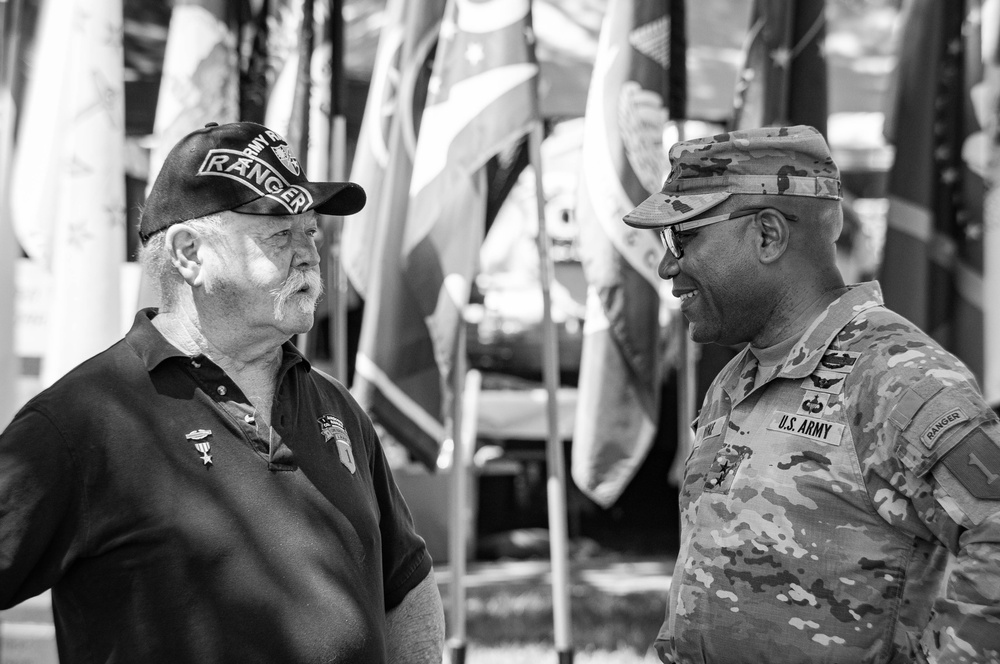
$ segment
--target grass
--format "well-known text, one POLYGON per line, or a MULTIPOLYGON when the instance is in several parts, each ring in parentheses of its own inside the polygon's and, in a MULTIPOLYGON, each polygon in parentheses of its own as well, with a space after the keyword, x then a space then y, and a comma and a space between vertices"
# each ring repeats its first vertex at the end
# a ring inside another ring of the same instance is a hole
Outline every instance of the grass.
MULTIPOLYGON (((467 588, 467 664, 540 664, 557 661, 554 647, 551 588, 547 583, 467 588)), ((659 661, 650 647, 663 620, 665 597, 661 591, 640 591, 617 594, 585 584, 574 583, 569 591, 574 659, 575 664, 643 664, 659 661)), ((446 616, 448 599, 445 594, 446 616)))

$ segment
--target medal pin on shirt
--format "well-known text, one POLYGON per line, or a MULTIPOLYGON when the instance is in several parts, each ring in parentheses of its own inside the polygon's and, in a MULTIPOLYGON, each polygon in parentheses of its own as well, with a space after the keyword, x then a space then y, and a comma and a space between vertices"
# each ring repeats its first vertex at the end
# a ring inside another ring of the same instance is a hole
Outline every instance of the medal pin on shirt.
POLYGON ((211 430, 203 429, 197 429, 186 434, 186 439, 193 441, 196 449, 201 454, 201 458, 205 466, 213 465, 213 461, 210 453, 211 447, 210 442, 206 439, 212 434, 211 430))

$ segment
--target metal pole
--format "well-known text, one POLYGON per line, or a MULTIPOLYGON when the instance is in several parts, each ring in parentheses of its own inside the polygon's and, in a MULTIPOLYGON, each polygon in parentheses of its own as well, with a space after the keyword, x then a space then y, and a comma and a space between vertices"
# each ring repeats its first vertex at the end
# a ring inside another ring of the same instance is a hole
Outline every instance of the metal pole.
POLYGON ((466 374, 466 332, 464 322, 460 321, 454 367, 454 396, 452 404, 452 436, 453 440, 450 483, 449 543, 451 632, 448 643, 451 664, 464 664, 467 644, 466 592, 464 581, 466 572, 469 514, 469 483, 470 461, 476 438, 478 414, 477 408, 481 379, 480 373, 474 369, 466 374))
MULTIPOLYGON (((348 294, 347 281, 342 258, 342 241, 343 217, 330 217, 327 229, 330 240, 330 263, 328 267, 328 289, 330 324, 330 345, 335 377, 344 384, 348 384, 347 304, 348 294)), ((331 42, 331 68, 330 111, 332 116, 330 169, 329 176, 333 181, 347 180, 346 154, 347 149, 345 105, 344 60, 344 35, 343 0, 331 0, 329 27, 331 42)))
POLYGON ((20 405, 17 399, 17 365, 14 346, 15 308, 14 304, 16 259, 18 254, 18 244, 15 240, 8 196, 9 190, 8 186, 13 150, 14 124, 13 81, 18 50, 19 20, 21 0, 0 0, 0 252, 0 339, 0 428, 4 427, 20 405))
POLYGON ((535 173, 536 195, 538 218, 537 248, 539 255, 539 275, 543 298, 543 377, 547 394, 548 436, 546 450, 548 472, 547 487, 550 552, 552 571, 552 582, 555 646, 560 664, 572 664, 573 656, 569 601, 567 507, 566 502, 567 488, 563 447, 558 422, 559 357, 557 332, 551 314, 551 297, 550 288, 553 271, 546 226, 541 154, 541 143, 543 136, 543 126, 540 120, 535 122, 528 136, 529 158, 535 173))

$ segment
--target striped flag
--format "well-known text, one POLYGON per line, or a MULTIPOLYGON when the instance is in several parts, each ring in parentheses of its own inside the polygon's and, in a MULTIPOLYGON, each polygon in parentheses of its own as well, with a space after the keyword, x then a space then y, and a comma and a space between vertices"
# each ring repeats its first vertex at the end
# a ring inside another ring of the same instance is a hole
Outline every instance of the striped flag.
POLYGON ((657 429, 661 375, 661 280, 655 271, 663 251, 654 232, 631 229, 620 221, 627 212, 660 187, 668 169, 667 153, 661 139, 669 115, 672 18, 683 24, 683 16, 670 16, 671 3, 646 3, 639 0, 610 0, 603 25, 586 108, 580 191, 577 202, 581 254, 588 285, 587 306, 572 453, 572 476, 579 489, 605 508, 617 500, 646 457, 657 429))
POLYGON ((971 84, 981 79, 982 64, 978 30, 964 30, 967 20, 966 3, 917 0, 908 7, 895 83, 895 105, 886 121, 887 140, 895 145, 896 153, 888 184, 890 204, 880 279, 887 305, 922 328, 946 348, 956 354, 982 382, 984 362, 983 310, 987 300, 996 300, 995 293, 983 294, 983 181, 962 159, 962 144, 978 127, 970 100, 971 84))
POLYGON ((440 386, 436 369, 407 362, 433 353, 419 344, 426 339, 426 328, 405 318, 400 303, 408 297, 399 267, 417 131, 431 65, 431 58, 444 7, 444 0, 408 4, 405 0, 390 0, 387 10, 389 22, 383 32, 351 179, 364 186, 370 197, 365 209, 344 224, 342 255, 345 271, 366 300, 352 390, 359 402, 423 462, 434 467, 440 442, 445 436, 440 415, 440 386), (368 271, 368 265, 380 268, 368 271))
POLYGON ((484 231, 486 200, 485 163, 525 135, 537 117, 537 74, 528 0, 448 0, 414 154, 405 227, 397 239, 399 252, 387 251, 384 256, 398 256, 400 271, 391 270, 396 261, 382 261, 382 289, 371 312, 373 292, 369 292, 356 372, 371 393, 374 415, 428 465, 435 463, 450 397, 448 389, 462 309, 467 302, 484 231))
POLYGON ((368 96, 351 171, 351 180, 361 185, 369 196, 366 206, 344 225, 342 257, 345 272, 356 290, 364 298, 369 297, 369 273, 382 265, 376 237, 380 224, 393 223, 400 229, 404 223, 416 136, 431 63, 430 58, 444 8, 444 0, 425 1, 420 8, 407 6, 406 0, 388 0, 383 15, 383 27, 380 34, 368 96), (385 186, 390 172, 395 172, 392 189, 385 186), (398 125, 395 134, 391 130, 393 123, 398 125))
POLYGON ((120 268, 125 259, 124 89, 121 0, 49 0, 43 3, 17 144, 11 190, 12 211, 16 235, 29 256, 45 265, 52 276, 45 357, 42 366, 42 384, 46 387, 78 363, 113 344, 121 335, 120 268))

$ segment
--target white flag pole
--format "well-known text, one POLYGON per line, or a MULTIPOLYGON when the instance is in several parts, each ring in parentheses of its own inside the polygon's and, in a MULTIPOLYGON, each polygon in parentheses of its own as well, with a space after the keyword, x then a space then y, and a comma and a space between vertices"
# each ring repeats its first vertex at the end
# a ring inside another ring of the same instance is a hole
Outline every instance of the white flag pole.
POLYGON ((469 474, 471 470, 471 458, 475 448, 478 418, 478 403, 481 384, 481 373, 471 369, 466 375, 466 330, 463 317, 459 322, 454 369, 454 396, 452 404, 452 452, 450 473, 449 530, 450 606, 450 634, 448 640, 449 664, 465 664, 467 641, 467 623, 465 578, 467 569, 468 543, 471 504, 469 489, 469 474))
POLYGON ((0 0, 0 253, 0 333, 0 430, 6 425, 18 407, 16 355, 14 346, 15 306, 15 269, 18 244, 15 240, 8 197, 8 186, 13 149, 14 121, 15 110, 13 101, 12 86, 18 49, 19 19, 21 0, 0 0))
POLYGON ((567 487, 563 445, 559 430, 558 406, 559 364, 558 340, 551 307, 551 282, 553 270, 546 227, 545 202, 542 173, 541 146, 543 135, 543 125, 541 120, 535 122, 528 136, 529 156, 535 175, 538 227, 536 242, 539 255, 539 274, 543 299, 543 345, 542 354, 543 378, 547 394, 548 435, 546 449, 548 473, 547 488, 550 552, 552 572, 554 635, 555 645, 560 664, 572 664, 573 656, 569 600, 567 501, 567 487))

